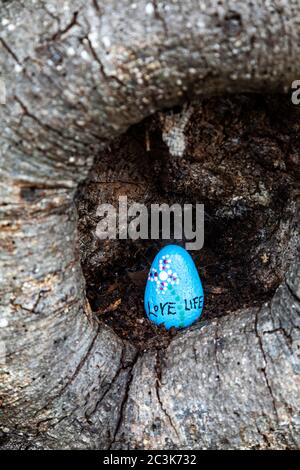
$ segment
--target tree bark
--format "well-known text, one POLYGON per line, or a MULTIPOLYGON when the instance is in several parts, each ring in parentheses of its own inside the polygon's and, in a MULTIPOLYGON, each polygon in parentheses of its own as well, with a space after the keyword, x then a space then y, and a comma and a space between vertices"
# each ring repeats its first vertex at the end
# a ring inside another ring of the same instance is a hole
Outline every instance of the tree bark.
POLYGON ((134 4, 126 0, 106 2, 76 0, 25 2, 1 2, 0 58, 7 92, 6 104, 1 106, 0 137, 1 250, 0 255, 1 297, 0 341, 1 347, 1 444, 5 448, 299 448, 299 320, 300 298, 299 264, 297 259, 271 302, 250 312, 246 310, 185 331, 173 340, 165 352, 140 352, 94 318, 85 297, 85 287, 77 249, 76 214, 73 197, 78 184, 86 178, 95 154, 129 126, 159 109, 193 99, 198 95, 240 91, 287 91, 300 72, 299 1, 243 2, 155 2, 141 1, 134 4))

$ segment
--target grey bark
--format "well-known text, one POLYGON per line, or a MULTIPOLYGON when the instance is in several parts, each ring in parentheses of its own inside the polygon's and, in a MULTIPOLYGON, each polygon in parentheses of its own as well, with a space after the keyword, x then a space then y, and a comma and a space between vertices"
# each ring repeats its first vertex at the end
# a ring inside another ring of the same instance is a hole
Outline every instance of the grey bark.
POLYGON ((197 95, 239 91, 286 91, 300 72, 299 1, 239 2, 195 1, 137 2, 135 7, 127 0, 106 2, 77 0, 1 2, 0 56, 2 73, 6 83, 7 103, 0 108, 1 250, 0 260, 1 344, 6 347, 1 370, 1 441, 4 448, 299 448, 299 319, 300 297, 299 266, 297 260, 271 302, 254 312, 244 311, 184 332, 172 342, 163 355, 153 352, 139 353, 93 317, 85 298, 84 285, 76 243, 76 215, 72 199, 77 186, 86 177, 96 152, 129 126, 158 109, 180 103, 197 95))

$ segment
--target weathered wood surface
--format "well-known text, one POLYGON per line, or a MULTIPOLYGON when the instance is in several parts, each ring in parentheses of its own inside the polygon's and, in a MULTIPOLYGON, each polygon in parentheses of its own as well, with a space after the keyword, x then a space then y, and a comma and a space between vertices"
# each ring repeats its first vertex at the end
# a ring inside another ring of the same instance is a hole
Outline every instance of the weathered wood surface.
POLYGON ((72 0, 40 1, 1 1, 0 47, 1 69, 7 87, 7 103, 0 108, 1 245, 0 260, 1 343, 6 353, 1 369, 1 443, 4 448, 298 448, 300 443, 299 422, 299 330, 300 288, 298 259, 270 303, 254 312, 241 311, 236 314, 184 332, 172 342, 164 354, 139 353, 116 337, 113 332, 93 319, 86 301, 76 242, 76 215, 72 199, 78 183, 86 177, 95 153, 115 136, 154 111, 203 93, 215 94, 227 91, 285 91, 300 73, 300 1, 198 2, 194 0, 161 2, 140 1, 135 4, 126 0, 109 2, 72 0))

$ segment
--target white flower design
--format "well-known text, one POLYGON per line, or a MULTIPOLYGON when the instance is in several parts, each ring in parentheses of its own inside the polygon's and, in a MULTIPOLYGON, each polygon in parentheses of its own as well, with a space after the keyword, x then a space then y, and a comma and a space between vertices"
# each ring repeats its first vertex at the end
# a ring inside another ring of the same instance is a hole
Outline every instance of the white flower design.
POLYGON ((165 254, 159 261, 159 271, 152 267, 148 275, 148 280, 152 282, 156 282, 156 292, 164 295, 169 285, 179 284, 179 279, 176 272, 174 272, 170 269, 172 261, 169 254, 165 254))

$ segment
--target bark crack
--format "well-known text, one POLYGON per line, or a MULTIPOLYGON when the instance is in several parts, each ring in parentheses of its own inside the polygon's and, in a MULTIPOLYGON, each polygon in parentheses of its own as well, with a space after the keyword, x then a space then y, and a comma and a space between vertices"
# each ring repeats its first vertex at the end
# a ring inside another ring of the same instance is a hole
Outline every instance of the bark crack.
POLYGON ((254 328, 256 336, 258 340, 258 342, 264 361, 265 365, 261 369, 261 371, 264 377, 267 388, 268 388, 269 394, 271 398, 272 405, 277 423, 279 426, 279 418, 277 409, 276 404, 276 400, 273 393, 268 377, 266 369, 268 363, 266 354, 263 346, 263 342, 260 335, 258 331, 258 318, 259 310, 257 310, 255 316, 254 328))
MULTIPOLYGON (((69 137, 65 135, 61 132, 58 129, 54 128, 48 124, 43 122, 36 116, 30 112, 28 108, 22 100, 16 95, 14 97, 21 107, 23 111, 24 115, 30 118, 34 121, 42 128, 55 134, 60 136, 63 140, 72 141, 77 147, 79 143, 85 146, 89 144, 88 143, 80 140, 69 137)), ((62 148, 60 147, 58 146, 58 148, 62 148)))
POLYGON ((99 5, 97 0, 92 0, 92 4, 94 8, 100 16, 102 15, 100 6, 99 5))
POLYGON ((168 28, 167 24, 163 16, 160 14, 157 3, 157 0, 152 0, 152 2, 154 10, 154 17, 159 20, 162 24, 164 31, 165 36, 167 36, 169 35, 168 28))
POLYGON ((85 417, 88 423, 92 425, 91 418, 97 411, 99 406, 103 401, 117 380, 120 375, 121 371, 128 369, 130 367, 132 367, 132 363, 131 363, 126 366, 124 365, 125 347, 123 345, 122 349, 119 365, 115 374, 112 379, 110 383, 106 388, 100 397, 96 402, 94 408, 89 413, 85 412, 85 417))
POLYGON ((295 301, 297 305, 298 304, 300 303, 300 300, 296 294, 293 290, 288 283, 287 279, 285 279, 285 284, 289 292, 295 301))
POLYGON ((90 39, 87 35, 82 38, 82 41, 86 41, 87 43, 91 53, 94 59, 98 64, 100 69, 101 74, 105 81, 109 82, 109 80, 113 80, 119 84, 120 86, 125 87, 125 83, 120 80, 116 75, 112 74, 108 75, 105 70, 105 68, 100 58, 92 44, 92 43, 90 39))
POLYGON ((46 403, 44 407, 36 412, 35 416, 36 416, 44 410, 46 410, 49 406, 51 404, 62 396, 65 391, 71 384, 76 378, 84 365, 90 356, 96 340, 98 336, 100 329, 101 325, 98 325, 96 332, 85 354, 78 364, 74 372, 64 385, 59 392, 46 403))
POLYGON ((0 42, 4 48, 14 60, 19 65, 21 65, 21 63, 17 56, 9 46, 4 39, 0 37, 0 42))
POLYGON ((256 429, 258 433, 262 438, 263 440, 266 444, 269 449, 271 446, 271 445, 269 441, 267 436, 260 430, 258 425, 255 419, 254 422, 256 429))
POLYGON ((220 339, 218 331, 218 322, 216 322, 215 330, 214 347, 215 362, 216 366, 217 373, 216 378, 219 384, 220 378, 220 368, 218 358, 218 343, 220 339))
POLYGON ((124 420, 124 413, 126 405, 127 404, 130 393, 130 389, 131 385, 134 375, 133 370, 140 356, 140 352, 138 351, 137 351, 134 357, 129 371, 124 394, 121 404, 120 409, 119 416, 113 435, 113 437, 108 447, 109 451, 111 449, 113 445, 116 441, 116 438, 123 422, 124 420))
POLYGON ((60 19, 60 18, 48 9, 47 2, 45 1, 40 0, 42 7, 49 16, 57 22, 60 27, 61 22, 60 19))
POLYGON ((73 374, 61 390, 60 394, 57 396, 61 396, 61 395, 66 389, 75 379, 78 375, 80 371, 90 356, 94 345, 100 330, 100 325, 98 325, 96 332, 88 348, 86 353, 78 364, 73 374))
POLYGON ((70 22, 64 29, 60 30, 57 31, 52 37, 52 41, 55 41, 59 39, 65 34, 71 30, 74 26, 78 26, 79 25, 77 21, 78 15, 79 15, 79 11, 75 11, 70 22))
POLYGON ((272 330, 268 330, 263 332, 263 335, 270 334, 280 333, 286 338, 289 348, 289 350, 293 342, 291 335, 281 326, 277 328, 275 328, 272 330))
POLYGON ((43 424, 50 423, 50 424, 51 425, 47 426, 47 430, 56 426, 62 422, 64 420, 69 417, 69 415, 65 415, 59 418, 53 417, 46 418, 42 420, 39 421, 36 425, 37 429, 37 433, 38 435, 42 433, 43 431, 40 429, 43 424), (53 421, 56 420, 55 423, 51 424, 51 421, 53 421))
POLYGON ((37 297, 32 308, 27 308, 20 304, 12 303, 13 306, 21 309, 29 313, 37 314, 40 313, 36 310, 40 301, 43 296, 43 294, 50 291, 50 289, 42 289, 38 292, 37 297))
POLYGON ((162 400, 160 396, 160 392, 162 373, 160 354, 159 350, 156 353, 155 373, 156 373, 155 387, 157 399, 161 409, 169 422, 177 437, 180 441, 180 437, 179 435, 175 425, 174 424, 171 416, 168 412, 163 404, 162 400))

